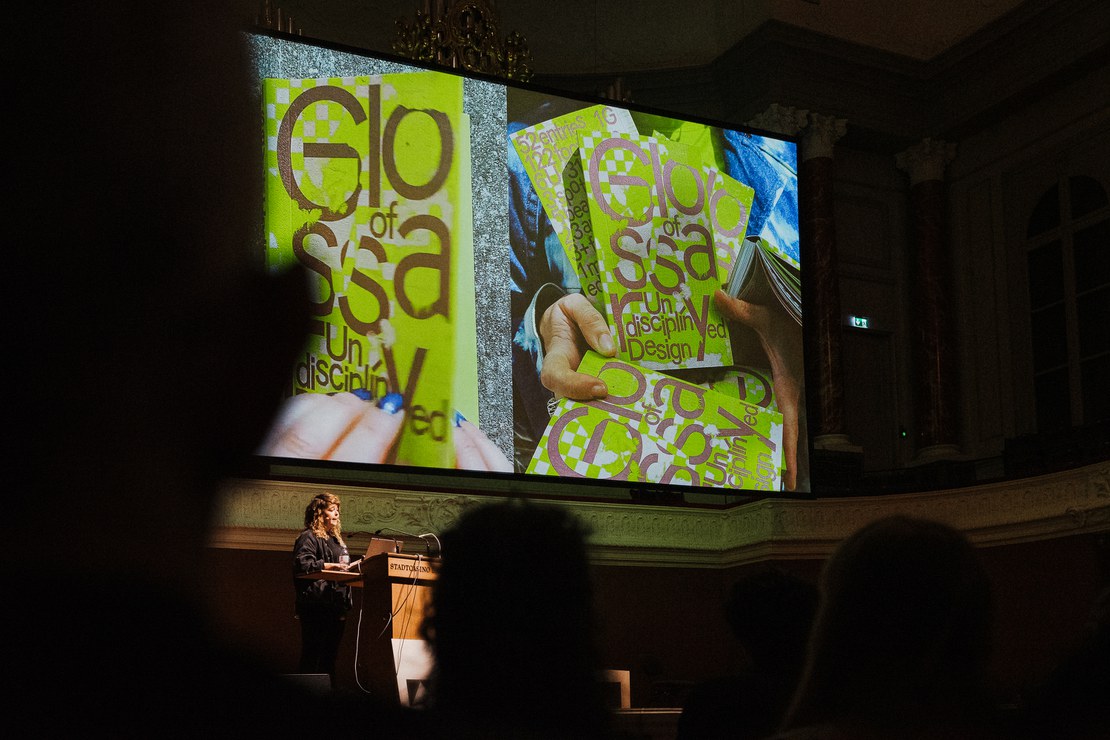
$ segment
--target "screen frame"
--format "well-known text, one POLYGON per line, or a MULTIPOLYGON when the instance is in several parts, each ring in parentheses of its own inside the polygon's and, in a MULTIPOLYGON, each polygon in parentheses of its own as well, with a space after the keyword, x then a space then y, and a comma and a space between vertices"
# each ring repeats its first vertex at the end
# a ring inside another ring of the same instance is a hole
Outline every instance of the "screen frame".
MULTIPOLYGON (((235 477, 264 480, 377 487, 401 490, 472 493, 554 500, 611 501, 717 508, 728 508, 766 498, 814 499, 812 473, 805 491, 772 491, 566 477, 521 473, 482 472, 389 464, 353 463, 303 458, 270 457, 254 453, 244 462, 235 477)), ((564 99, 584 105, 614 105, 634 113, 665 117, 762 136, 793 144, 796 152, 800 150, 800 138, 747 125, 561 89, 461 69, 447 68, 369 49, 345 45, 269 29, 253 27, 242 29, 244 47, 250 47, 252 36, 364 58, 368 60, 461 77, 540 95, 564 99)), ((798 447, 799 459, 803 455, 812 471, 813 445, 806 420, 809 406, 803 379, 798 447)), ((253 56, 248 70, 260 111, 262 107, 261 70, 253 56)), ((250 247, 259 256, 265 241, 264 215, 260 212, 256 243, 250 247)), ((807 273, 812 259, 802 247, 798 253, 803 276, 807 273)), ((805 310, 811 308, 812 292, 803 288, 801 298, 805 310)), ((806 323, 802 323, 802 363, 806 365, 806 323)), ((800 245, 804 243, 804 223, 800 215, 797 225, 800 245)), ((800 210, 803 197, 799 166, 798 198, 800 210)))

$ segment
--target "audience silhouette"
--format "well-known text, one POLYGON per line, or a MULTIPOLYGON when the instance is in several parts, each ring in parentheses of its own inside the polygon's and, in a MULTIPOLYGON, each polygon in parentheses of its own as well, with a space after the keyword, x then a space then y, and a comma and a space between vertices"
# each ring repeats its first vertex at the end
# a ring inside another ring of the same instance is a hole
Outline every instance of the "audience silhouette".
POLYGON ((813 585, 778 568, 762 567, 733 583, 725 602, 725 617, 734 635, 746 653, 748 664, 743 673, 699 684, 688 694, 678 727, 677 740, 751 739, 766 737, 778 728, 794 691, 805 655, 806 643, 817 605, 817 591, 813 585))
POLYGON ((100 5, 53 3, 38 6, 15 40, 25 84, 14 85, 8 105, 21 112, 21 138, 9 156, 20 215, 9 220, 5 295, 16 308, 7 338, 25 372, 11 395, 20 433, 12 435, 20 471, 31 461, 29 492, 13 498, 3 524, 6 543, 21 548, 5 578, 5 666, 12 681, 5 696, 22 709, 21 723, 37 736, 191 737, 304 736, 323 727, 329 736, 362 735, 371 722, 384 733, 410 724, 398 709, 314 697, 233 646, 210 626, 201 595, 202 559, 221 483, 263 436, 310 318, 303 275, 264 275, 258 259, 262 140, 259 101, 252 100, 237 11, 223 2, 165 4, 127 1, 100 5))
POLYGON ((1064 740, 1098 740, 1110 736, 1110 703, 1106 695, 1110 680, 1110 586, 1100 592, 1091 608, 1084 633, 1077 646, 1063 658, 1047 679, 1030 691, 1024 706, 1018 714, 1019 721, 1016 734, 1031 740, 1048 737, 1064 740))
POLYGON ((988 655, 992 611, 990 587, 985 572, 968 540, 954 529, 937 522, 895 515, 869 524, 842 542, 825 566, 821 582, 821 601, 811 636, 805 668, 780 738, 867 738, 890 737, 923 738, 985 738, 998 734, 993 702, 985 688, 984 671, 988 655))
MULTIPOLYGON (((257 100, 251 100, 234 6, 205 0, 181 6, 126 0, 117 3, 39 4, 8 54, 27 52, 9 103, 25 136, 7 152, 19 193, 11 200, 5 285, 9 311, 12 471, 32 470, 29 491, 10 497, 3 535, 14 551, 5 581, 5 661, 13 681, 6 694, 37 736, 108 733, 118 737, 367 735, 421 738, 433 732, 413 713, 358 697, 319 697, 284 680, 211 630, 199 594, 200 563, 221 482, 262 438, 310 318, 302 275, 263 276, 255 256, 262 170, 257 100)), ((436 659, 429 704, 438 738, 597 738, 611 731, 597 671, 591 592, 582 527, 562 508, 513 502, 470 509, 443 538, 443 563, 425 628, 436 659)), ((985 576, 965 538, 944 525, 899 516, 874 523, 846 540, 829 562, 803 677, 786 721, 786 736, 985 736, 992 728, 991 704, 983 688, 991 601, 985 576)), ((757 626, 758 639, 744 639, 757 670, 771 670, 775 631, 757 626)), ((1030 717, 1059 718, 1070 692, 1046 688, 1030 717)), ((1106 655, 1104 620, 1089 650, 1106 655)), ((1088 669, 1062 667, 1059 687, 1088 669)))
POLYGON ((610 730, 597 663, 592 593, 582 525, 565 509, 513 500, 469 509, 442 537, 442 563, 423 628, 435 659, 429 684, 428 707, 447 736, 459 738, 584 739, 604 737, 610 730))

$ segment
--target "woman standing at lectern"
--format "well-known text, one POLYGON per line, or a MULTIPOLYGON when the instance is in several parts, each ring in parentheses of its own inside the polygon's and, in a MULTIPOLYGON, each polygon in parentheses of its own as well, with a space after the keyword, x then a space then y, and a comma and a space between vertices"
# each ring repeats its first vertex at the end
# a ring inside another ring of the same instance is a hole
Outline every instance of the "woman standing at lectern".
POLYGON ((327 673, 335 686, 335 664, 345 625, 346 615, 352 604, 351 587, 335 581, 299 577, 327 570, 347 570, 348 552, 341 534, 340 501, 335 495, 325 492, 316 495, 306 507, 304 519, 305 528, 297 538, 294 548, 294 584, 296 595, 296 614, 301 624, 302 649, 299 667, 299 673, 327 673))

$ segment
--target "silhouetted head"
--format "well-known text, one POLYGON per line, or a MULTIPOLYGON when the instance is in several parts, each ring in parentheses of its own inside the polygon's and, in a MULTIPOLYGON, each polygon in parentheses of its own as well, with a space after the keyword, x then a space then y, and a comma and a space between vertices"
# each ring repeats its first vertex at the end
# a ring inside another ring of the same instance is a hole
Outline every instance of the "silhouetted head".
POLYGON ((872 724, 900 727, 963 720, 981 708, 983 671, 988 654, 991 610, 988 580, 972 546, 960 532, 937 522, 898 516, 870 523, 843 542, 828 561, 822 576, 822 599, 811 639, 806 667, 787 725, 795 726, 847 719, 872 724))
POLYGON ((13 399, 20 408, 14 418, 39 420, 33 433, 15 435, 29 441, 40 498, 67 515, 64 552, 43 554, 72 570, 127 573, 191 589, 197 582, 197 554, 203 551, 220 479, 237 471, 270 422, 309 318, 303 275, 275 278, 263 274, 261 236, 263 127, 236 10, 210 0, 172 8, 129 0, 99 7, 76 4, 42 6, 26 32, 41 52, 32 56, 37 82, 21 86, 12 108, 28 115, 30 143, 12 151, 21 206, 8 237, 22 248, 12 251, 10 298, 22 311, 12 322, 21 362, 35 368, 13 399), (135 513, 126 543, 107 542, 103 533, 117 529, 121 510, 135 513), (134 557, 134 552, 158 552, 158 557, 134 557))
POLYGON ((432 706, 446 717, 463 717, 475 736, 498 735, 525 737, 592 737, 600 731, 607 715, 602 702, 595 659, 593 606, 583 527, 566 509, 514 501, 470 508, 442 538, 442 562, 423 629, 436 659, 429 693, 432 706))

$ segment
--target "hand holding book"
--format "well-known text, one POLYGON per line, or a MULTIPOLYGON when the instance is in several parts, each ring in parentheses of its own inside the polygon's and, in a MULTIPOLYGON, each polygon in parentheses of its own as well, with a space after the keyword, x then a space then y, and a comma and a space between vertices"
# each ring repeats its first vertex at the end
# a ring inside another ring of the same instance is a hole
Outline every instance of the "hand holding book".
MULTIPOLYGON (((556 405, 538 391, 522 399, 522 425, 533 427, 541 415, 534 400, 547 400, 548 423, 527 465, 528 473, 760 490, 795 490, 805 483, 805 450, 798 447, 802 423, 801 310, 797 235, 764 228, 768 209, 786 194, 783 177, 756 179, 763 192, 737 175, 770 158, 769 169, 797 179, 790 160, 760 145, 743 150, 743 161, 735 161, 689 132, 658 128, 632 114, 636 129, 569 127, 547 169, 525 167, 577 279, 570 285, 547 277, 529 304, 522 344, 539 371, 539 385, 555 393, 556 405), (554 297, 543 293, 549 284, 558 288, 554 297)), ((534 135, 544 142, 540 126, 512 134, 517 150, 534 135)), ((542 242, 551 265, 551 238, 542 242)))
POLYGON ((795 490, 797 481, 797 458, 801 396, 801 380, 803 376, 801 327, 780 304, 757 305, 729 296, 724 290, 717 290, 713 298, 718 310, 728 319, 745 325, 755 331, 771 365, 773 393, 783 417, 783 436, 784 488, 789 491, 795 490))
POLYGON ((390 394, 376 403, 370 403, 369 393, 360 391, 331 394, 306 393, 292 396, 282 406, 268 438, 258 452, 267 456, 377 463, 387 462, 403 423, 402 400, 400 394, 390 394))
POLYGON ((576 371, 587 350, 592 349, 607 357, 615 357, 616 349, 605 318, 582 294, 568 294, 544 311, 538 328, 545 350, 543 365, 540 376, 541 383, 559 398, 565 397, 577 400, 588 400, 605 397, 608 392, 607 385, 599 378, 576 371))
POLYGON ((579 401, 566 398, 559 401, 527 468, 529 473, 652 483, 696 485, 775 491, 781 488, 783 414, 739 398, 622 360, 587 352, 578 371, 604 379, 610 394, 604 398, 579 401))
MULTIPOLYGON (((283 405, 269 437, 258 451, 261 455, 365 463, 392 462, 405 417, 404 402, 400 394, 391 393, 378 401, 362 389, 352 393, 320 394, 309 393, 293 396, 283 405)), ((461 469, 511 473, 511 465, 503 454, 478 427, 456 413, 452 434, 456 467, 461 469)))
POLYGON ((455 428, 453 435, 457 469, 508 473, 512 472, 512 465, 501 450, 475 425, 456 413, 455 428))

